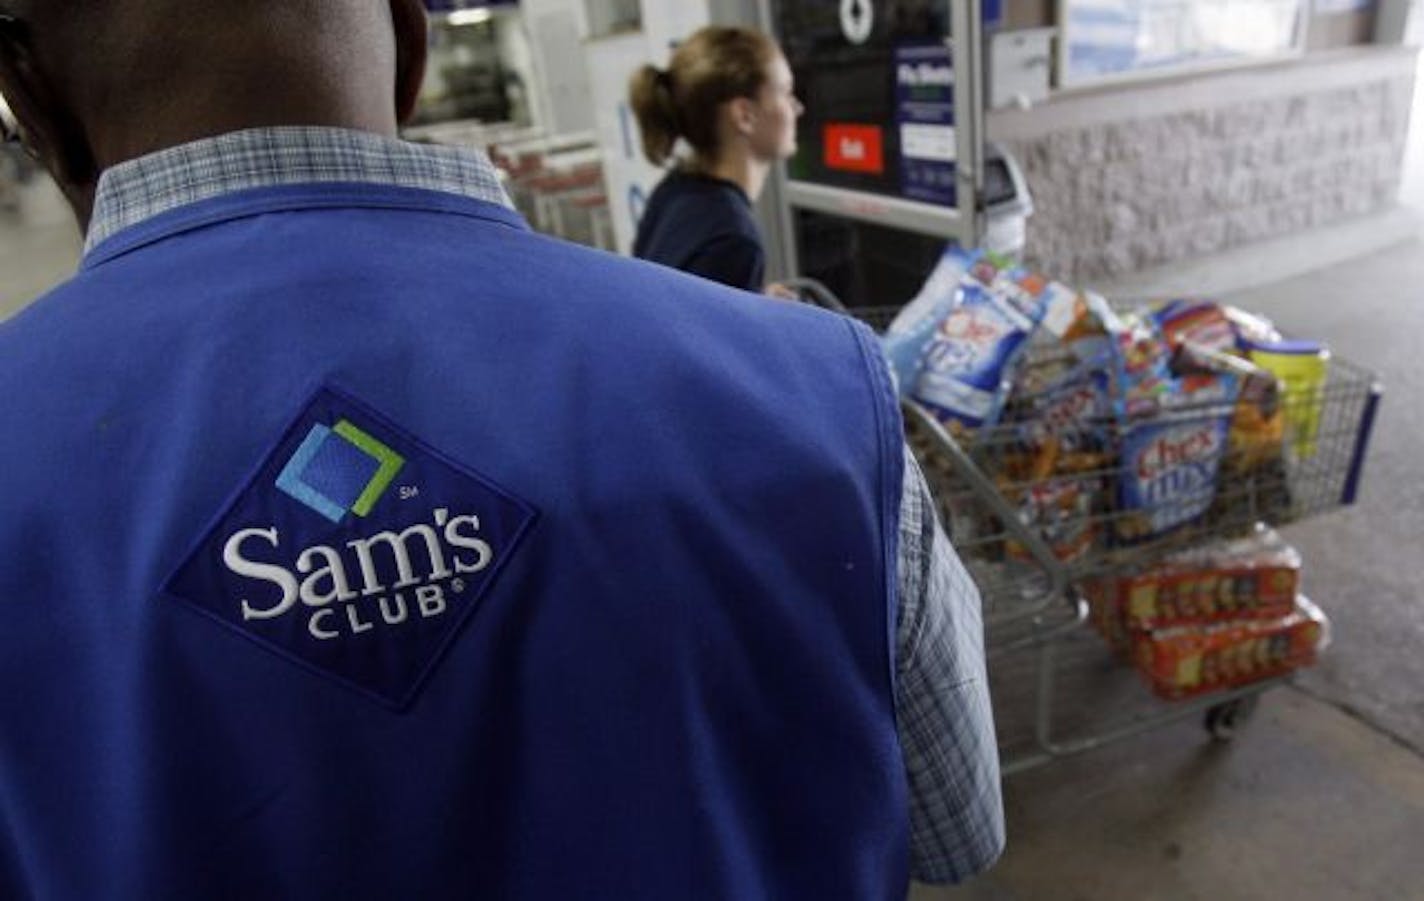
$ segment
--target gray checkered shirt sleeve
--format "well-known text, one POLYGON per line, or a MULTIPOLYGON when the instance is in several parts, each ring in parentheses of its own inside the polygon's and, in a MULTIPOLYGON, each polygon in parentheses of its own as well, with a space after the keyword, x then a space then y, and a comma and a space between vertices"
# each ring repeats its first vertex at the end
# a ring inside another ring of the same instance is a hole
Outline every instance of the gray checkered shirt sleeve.
POLYGON ((911 876, 925 883, 959 882, 991 866, 1003 851, 1005 836, 998 754, 985 665, 980 595, 940 525, 924 477, 907 449, 901 508, 899 568, 900 612, 897 633, 897 710, 899 734, 909 783, 911 876))

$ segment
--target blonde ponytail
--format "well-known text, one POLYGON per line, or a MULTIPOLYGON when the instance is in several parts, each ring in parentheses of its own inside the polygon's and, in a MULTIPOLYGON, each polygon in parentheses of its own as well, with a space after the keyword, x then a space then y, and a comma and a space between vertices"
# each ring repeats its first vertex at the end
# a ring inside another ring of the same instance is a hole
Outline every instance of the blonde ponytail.
POLYGON ((629 83, 629 102, 639 128, 644 155, 654 166, 661 166, 670 157, 679 134, 677 111, 668 73, 650 65, 643 65, 632 76, 629 83))

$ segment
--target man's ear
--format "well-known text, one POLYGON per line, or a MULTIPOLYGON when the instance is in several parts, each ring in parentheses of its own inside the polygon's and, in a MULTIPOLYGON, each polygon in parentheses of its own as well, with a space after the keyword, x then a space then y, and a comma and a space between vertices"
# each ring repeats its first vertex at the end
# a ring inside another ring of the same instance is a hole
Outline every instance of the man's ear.
POLYGON ((398 122, 403 123, 409 120, 415 111, 426 67, 428 48, 428 17, 422 0, 389 0, 394 26, 397 52, 396 67, 396 109, 398 122))
POLYGON ((98 165, 83 128, 40 73, 38 63, 26 42, 0 37, 5 44, 0 55, 0 89, 20 124, 24 146, 53 177, 74 209, 82 229, 87 229, 99 174, 98 165))

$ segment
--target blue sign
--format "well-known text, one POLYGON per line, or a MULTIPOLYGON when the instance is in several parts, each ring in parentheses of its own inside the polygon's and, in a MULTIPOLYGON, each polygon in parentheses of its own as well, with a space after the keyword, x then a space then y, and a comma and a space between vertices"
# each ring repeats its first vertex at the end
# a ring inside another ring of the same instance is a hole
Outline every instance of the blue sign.
POLYGON ((954 124, 954 73, 949 47, 939 43, 921 43, 897 46, 894 51, 895 119, 898 130, 900 189, 903 196, 912 199, 953 206, 956 201, 956 167, 957 145, 954 124))

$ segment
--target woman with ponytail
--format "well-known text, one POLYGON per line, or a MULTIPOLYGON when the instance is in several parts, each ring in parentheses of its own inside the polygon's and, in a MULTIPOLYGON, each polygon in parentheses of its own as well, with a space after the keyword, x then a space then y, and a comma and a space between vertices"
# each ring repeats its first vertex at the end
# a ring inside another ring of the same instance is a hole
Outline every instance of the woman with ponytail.
POLYGON ((753 292, 764 290, 765 254, 752 209, 773 163, 796 151, 796 121, 804 109, 794 96, 791 70, 776 43, 765 34, 748 28, 707 26, 679 45, 666 70, 645 64, 630 80, 630 104, 639 126, 644 154, 657 167, 672 162, 672 168, 652 193, 639 225, 633 255, 753 292), (672 152, 680 139, 690 151, 679 159, 672 152))

